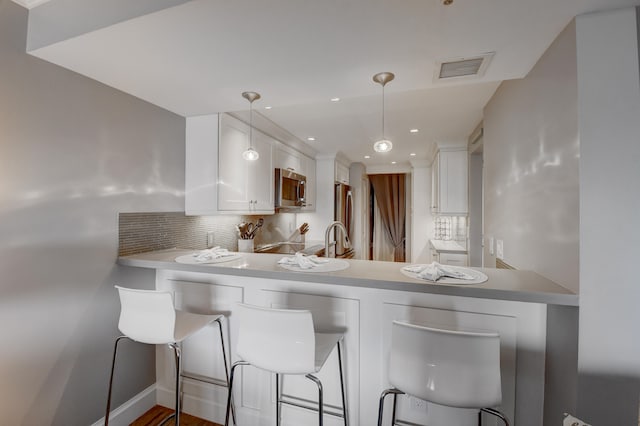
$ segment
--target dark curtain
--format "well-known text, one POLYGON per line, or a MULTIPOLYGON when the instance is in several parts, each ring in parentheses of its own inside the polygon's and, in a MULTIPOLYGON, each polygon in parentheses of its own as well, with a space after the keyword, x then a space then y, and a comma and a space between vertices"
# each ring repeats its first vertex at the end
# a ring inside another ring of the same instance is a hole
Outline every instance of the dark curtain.
POLYGON ((379 174, 368 176, 373 187, 382 218, 384 227, 394 246, 394 261, 399 262, 405 262, 405 232, 406 210, 406 199, 405 174, 379 174))

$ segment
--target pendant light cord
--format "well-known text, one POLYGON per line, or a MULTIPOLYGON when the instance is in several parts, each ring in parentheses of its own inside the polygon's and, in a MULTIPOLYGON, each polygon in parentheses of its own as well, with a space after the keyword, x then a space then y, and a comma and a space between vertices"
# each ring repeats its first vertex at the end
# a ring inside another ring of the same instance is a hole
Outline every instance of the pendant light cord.
POLYGON ((253 150, 252 143, 252 105, 253 101, 250 101, 250 150, 253 150))
POLYGON ((384 86, 386 85, 382 84, 382 139, 385 140, 385 105, 384 86))

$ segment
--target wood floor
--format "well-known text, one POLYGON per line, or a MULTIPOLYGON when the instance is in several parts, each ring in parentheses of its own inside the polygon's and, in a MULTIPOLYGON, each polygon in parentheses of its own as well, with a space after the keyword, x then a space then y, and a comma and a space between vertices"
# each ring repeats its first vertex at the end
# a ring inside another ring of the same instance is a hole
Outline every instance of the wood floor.
MULTIPOLYGON (((156 405, 132 423, 130 426, 157 426, 169 415, 174 412, 172 409, 157 405, 156 405)), ((208 421, 183 413, 180 417, 180 422, 181 426, 220 426, 218 424, 208 421)), ((173 418, 164 425, 171 426, 175 425, 173 418)))

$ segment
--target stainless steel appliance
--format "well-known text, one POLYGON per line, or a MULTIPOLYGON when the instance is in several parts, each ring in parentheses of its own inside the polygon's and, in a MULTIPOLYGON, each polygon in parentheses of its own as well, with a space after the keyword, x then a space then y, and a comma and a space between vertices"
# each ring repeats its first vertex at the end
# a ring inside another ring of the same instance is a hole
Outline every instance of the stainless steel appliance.
POLYGON ((287 169, 275 168, 275 207, 278 209, 283 209, 300 208, 306 206, 306 177, 287 169))
MULTIPOLYGON (((353 199, 352 190, 350 186, 340 183, 336 183, 335 188, 334 219, 340 222, 345 226, 349 240, 352 240, 353 218, 353 199)), ((354 256, 354 252, 350 245, 345 242, 341 232, 336 229, 334 237, 336 241, 335 250, 335 257, 350 258, 354 256)))

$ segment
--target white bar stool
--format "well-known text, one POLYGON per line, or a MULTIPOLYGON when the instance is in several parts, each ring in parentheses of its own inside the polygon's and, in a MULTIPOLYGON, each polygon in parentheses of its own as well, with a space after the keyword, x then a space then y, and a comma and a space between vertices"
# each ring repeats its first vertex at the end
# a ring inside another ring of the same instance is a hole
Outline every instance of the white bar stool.
POLYGON ((320 371, 333 349, 337 346, 342 399, 342 413, 327 413, 344 419, 344 426, 348 426, 348 415, 341 346, 344 335, 340 333, 331 334, 314 332, 313 320, 310 310, 273 309, 243 304, 238 304, 237 314, 239 326, 238 342, 236 351, 240 360, 234 363, 231 370, 225 426, 228 426, 235 367, 242 365, 251 365, 276 374, 276 425, 281 425, 281 403, 317 411, 319 416, 319 425, 322 426, 324 411, 322 382, 313 374, 320 371), (281 399, 280 382, 280 374, 304 375, 318 386, 318 408, 281 399))
POLYGON ((392 325, 392 339, 389 364, 389 381, 393 387, 382 392, 379 404, 378 426, 382 426, 384 402, 386 395, 393 394, 393 402, 392 425, 395 425, 397 394, 407 394, 425 401, 451 407, 479 409, 478 416, 478 425, 482 425, 482 411, 498 417, 508 426, 509 422, 504 414, 493 408, 501 403, 500 342, 498 333, 484 333, 438 329, 395 321, 392 325))
POLYGON ((175 426, 179 426, 181 409, 180 402, 180 377, 187 377, 221 386, 229 387, 229 373, 221 321, 224 315, 204 315, 175 310, 172 292, 168 291, 145 290, 131 289, 115 286, 119 293, 121 308, 118 327, 123 334, 116 339, 114 349, 109 385, 105 421, 105 426, 109 424, 112 387, 117 351, 119 342, 125 338, 137 342, 154 345, 165 344, 172 348, 174 353, 176 369, 175 398, 175 412, 162 421, 162 425, 171 418, 175 418, 175 426), (219 381, 196 377, 183 375, 181 369, 181 352, 180 343, 187 338, 213 322, 217 323, 220 334, 226 382, 219 381))

